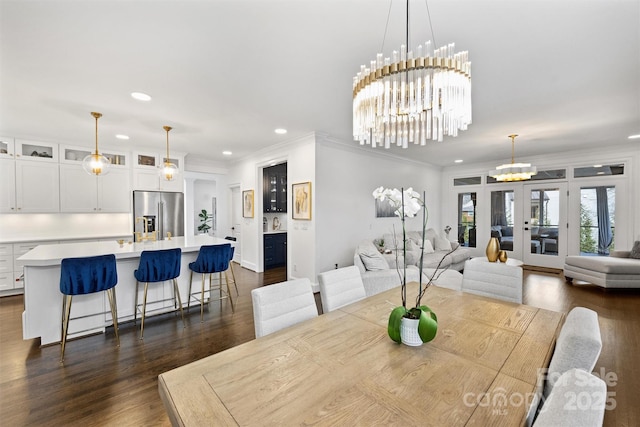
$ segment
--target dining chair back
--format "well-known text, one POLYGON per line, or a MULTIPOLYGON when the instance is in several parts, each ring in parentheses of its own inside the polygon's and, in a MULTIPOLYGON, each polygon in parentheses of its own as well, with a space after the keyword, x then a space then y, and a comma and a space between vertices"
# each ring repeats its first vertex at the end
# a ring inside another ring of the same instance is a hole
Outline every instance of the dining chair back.
POLYGON ((189 290, 189 296, 188 309, 192 298, 200 302, 201 312, 201 323, 203 319, 205 299, 205 292, 208 292, 208 299, 209 303, 213 299, 218 300, 222 303, 222 299, 230 299, 231 307, 234 312, 234 304, 227 273, 231 257, 231 252, 232 246, 230 244, 208 245, 201 246, 197 257, 195 261, 189 264, 190 273, 189 290), (202 275, 200 292, 191 292, 194 272, 202 275), (219 297, 214 298, 212 294, 214 290, 219 290, 219 297), (218 273, 217 281, 214 285, 213 273, 218 273), (223 273, 225 279, 226 289, 223 288, 222 277, 223 273), (209 289, 205 288, 207 275, 209 279, 209 289))
POLYGON ((323 314, 331 311, 365 298, 366 294, 363 282, 358 267, 354 266, 345 267, 324 272, 318 275, 323 314))
POLYGON ((287 281, 254 289, 251 292, 253 307, 255 334, 257 338, 267 335, 301 322, 318 316, 317 310, 311 284, 308 278, 303 278, 287 281))
POLYGON ((462 291, 474 294, 522 304, 523 272, 521 267, 495 262, 487 262, 486 259, 472 259, 465 262, 462 281, 462 291))
POLYGON ((111 314, 116 338, 116 345, 119 346, 119 339, 117 317, 117 307, 115 293, 115 287, 118 281, 115 254, 88 257, 70 258, 63 259, 61 264, 59 288, 63 296, 61 334, 61 350, 60 361, 64 362, 64 358, 69 322, 71 318, 71 308, 73 296, 102 292, 106 292, 109 298, 111 314))
MULTIPOLYGON (((184 315, 177 280, 180 274, 181 266, 181 248, 174 249, 145 251, 141 253, 138 269, 133 272, 136 279, 134 314, 134 325, 137 319, 137 314, 141 305, 141 326, 140 339, 143 339, 147 301, 148 287, 149 283, 161 283, 170 280, 172 281, 173 293, 172 299, 174 303, 174 308, 180 311, 184 328, 184 315), (140 282, 145 284, 142 305, 138 304, 138 286, 140 282)), ((165 299, 153 301, 155 303, 163 303, 165 299)))
POLYGON ((556 346, 548 368, 546 382, 543 395, 548 396, 559 377, 565 372, 575 367, 590 372, 594 369, 602 348, 602 343, 597 312, 584 307, 574 307, 567 315, 556 342, 556 346))

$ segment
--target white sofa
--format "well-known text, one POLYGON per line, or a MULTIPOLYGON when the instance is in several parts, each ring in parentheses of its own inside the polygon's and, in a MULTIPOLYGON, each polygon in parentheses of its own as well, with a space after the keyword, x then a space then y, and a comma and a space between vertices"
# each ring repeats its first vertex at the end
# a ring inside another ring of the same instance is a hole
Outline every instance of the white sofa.
MULTIPOLYGON (((359 270, 365 289, 366 295, 370 296, 401 285, 404 272, 403 265, 405 260, 400 254, 396 260, 396 253, 386 254, 381 254, 371 241, 363 241, 356 248, 354 254, 354 264, 359 270), (398 264, 400 268, 396 268, 398 264)), ((450 269, 451 261, 442 264, 440 269, 434 284, 440 286, 460 290, 462 282, 462 274, 455 269, 450 269)), ((447 251, 441 251, 438 261, 432 260, 433 267, 427 266, 426 261, 423 270, 423 283, 426 283, 433 274, 440 259, 446 255, 447 251)), ((406 282, 419 281, 420 277, 419 268, 415 265, 406 265, 406 282)), ((454 259, 449 255, 447 259, 454 259)))
POLYGON ((583 281, 606 288, 640 288, 640 259, 630 257, 632 251, 612 251, 610 256, 566 256, 564 266, 564 274, 567 282, 570 283, 575 279, 583 281))
MULTIPOLYGON (((423 268, 437 268, 439 263, 441 268, 447 268, 451 270, 463 271, 466 260, 470 259, 470 251, 468 248, 460 247, 458 242, 452 242, 440 236, 430 227, 425 233, 425 248, 423 262, 423 268), (456 249, 452 254, 445 255, 453 249, 456 249)), ((418 266, 420 257, 420 246, 422 243, 422 231, 409 231, 406 233, 407 239, 407 264, 418 266)), ((403 251, 402 234, 396 234, 395 239, 393 234, 385 234, 383 237, 385 250, 394 252, 397 250, 403 251)))

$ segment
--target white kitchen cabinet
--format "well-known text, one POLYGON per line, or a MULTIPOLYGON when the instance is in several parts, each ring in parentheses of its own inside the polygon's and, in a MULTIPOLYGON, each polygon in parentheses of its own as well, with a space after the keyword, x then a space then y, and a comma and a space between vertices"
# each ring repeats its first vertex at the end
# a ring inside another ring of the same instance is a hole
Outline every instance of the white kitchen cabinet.
POLYGON ((36 247, 36 246, 50 244, 57 244, 59 241, 43 241, 37 242, 14 243, 12 248, 13 254, 13 273, 12 277, 13 281, 13 289, 20 290, 24 288, 24 284, 23 263, 17 260, 18 258, 25 254, 36 247))
POLYGON ((39 162, 27 160, 15 160, 15 209, 9 210, 10 212, 27 213, 44 213, 59 212, 60 208, 59 203, 59 167, 57 163, 53 163, 39 162))
POLYGON ((60 211, 65 212, 130 212, 130 174, 128 168, 120 168, 112 167, 108 174, 97 176, 90 175, 79 164, 60 164, 60 211))
POLYGON ((14 138, 4 137, 0 136, 0 158, 14 158, 14 138))
POLYGON ((45 163, 58 163, 58 145, 54 143, 50 143, 22 140, 15 140, 15 155, 16 159, 35 161, 45 163))
POLYGON ((2 244, 0 247, 0 291, 6 291, 14 288, 14 284, 13 263, 14 263, 13 254, 12 244, 2 244))
POLYGON ((13 159, 5 158, 0 158, 0 213, 16 212, 16 203, 15 172, 15 162, 13 159))

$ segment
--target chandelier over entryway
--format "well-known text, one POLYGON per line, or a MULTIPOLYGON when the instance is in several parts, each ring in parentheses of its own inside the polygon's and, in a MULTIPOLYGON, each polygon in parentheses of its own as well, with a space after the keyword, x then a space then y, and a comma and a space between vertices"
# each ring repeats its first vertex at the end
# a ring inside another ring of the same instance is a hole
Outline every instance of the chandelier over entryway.
POLYGON ((376 60, 370 62, 369 68, 362 64, 360 72, 353 78, 353 138, 362 145, 370 143, 372 147, 383 146, 388 149, 392 144, 407 148, 409 143, 425 145, 428 140, 442 141, 444 136, 457 136, 459 130, 466 130, 472 119, 471 108, 471 66, 467 51, 455 53, 454 43, 432 50, 431 41, 418 46, 415 52, 408 49, 409 39, 409 0, 407 0, 406 27, 406 44, 400 46, 400 52, 394 50, 392 58, 384 58, 382 53, 377 54, 376 60))
POLYGON ((489 176, 493 177, 498 181, 510 182, 517 181, 522 181, 531 179, 531 177, 537 173, 537 169, 529 163, 515 163, 514 158, 515 149, 514 147, 515 137, 519 136, 515 134, 507 136, 511 138, 512 150, 511 164, 504 164, 489 172, 489 176))

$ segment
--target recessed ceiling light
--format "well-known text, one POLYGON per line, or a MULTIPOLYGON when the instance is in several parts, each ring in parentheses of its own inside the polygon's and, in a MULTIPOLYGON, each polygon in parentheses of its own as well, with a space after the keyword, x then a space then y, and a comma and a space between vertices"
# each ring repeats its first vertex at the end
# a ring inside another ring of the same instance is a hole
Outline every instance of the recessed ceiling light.
POLYGON ((600 168, 603 166, 599 164, 597 165, 593 165, 594 168, 600 168))
POLYGON ((223 155, 228 156, 232 155, 232 152, 227 150, 226 150, 222 152, 223 155))
POLYGON ((640 139, 640 134, 635 134, 637 135, 631 135, 627 138, 630 139, 640 139))
POLYGON ((121 134, 117 134, 115 135, 117 139, 124 140, 128 140, 130 139, 128 135, 121 134))
POLYGON ((454 160, 454 163, 461 163, 464 161, 461 159, 458 159, 454 160))
POLYGON ((287 132, 287 130, 283 128, 277 128, 276 130, 275 128, 275 133, 280 134, 286 134, 287 132))
POLYGON ((141 101, 149 101, 152 99, 150 95, 140 92, 134 92, 130 95, 135 99, 141 101))
POLYGON ((606 173, 602 171, 599 172, 597 172, 597 175, 603 175, 606 173))

